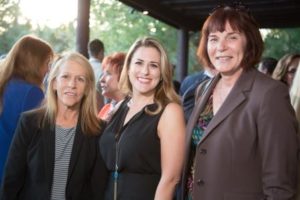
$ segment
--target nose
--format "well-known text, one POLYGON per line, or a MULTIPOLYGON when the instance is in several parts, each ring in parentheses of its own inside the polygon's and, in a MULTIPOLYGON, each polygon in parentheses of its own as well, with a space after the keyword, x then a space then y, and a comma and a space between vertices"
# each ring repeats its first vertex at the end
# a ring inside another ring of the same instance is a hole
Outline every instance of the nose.
POLYGON ((223 51, 226 50, 227 44, 225 39, 220 39, 218 43, 217 48, 219 51, 223 51))
POLYGON ((104 83, 105 81, 105 74, 102 74, 99 79, 98 82, 100 83, 104 83))
POLYGON ((69 78, 68 85, 70 87, 75 87, 76 85, 76 78, 71 78, 70 80, 69 78))
POLYGON ((142 73, 145 74, 149 74, 149 65, 151 64, 145 64, 142 69, 142 73))

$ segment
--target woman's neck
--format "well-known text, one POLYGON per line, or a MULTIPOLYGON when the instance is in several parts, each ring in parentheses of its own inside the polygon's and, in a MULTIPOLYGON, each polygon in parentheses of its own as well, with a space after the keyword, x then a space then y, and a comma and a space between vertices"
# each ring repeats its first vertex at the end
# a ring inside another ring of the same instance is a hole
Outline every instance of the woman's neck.
POLYGON ((113 99, 116 103, 121 101, 122 100, 127 96, 122 93, 120 92, 117 93, 116 93, 113 99))
POLYGON ((59 109, 56 119, 56 124, 57 124, 63 127, 72 127, 76 126, 78 120, 79 112, 78 110, 73 110, 69 109, 65 108, 67 109, 59 109))
POLYGON ((243 71, 243 69, 239 69, 239 70, 234 73, 235 74, 229 75, 221 74, 221 78, 222 77, 220 81, 224 87, 227 87, 232 88, 235 84, 237 80, 238 80, 241 75, 243 71))
POLYGON ((130 108, 130 106, 137 107, 143 107, 150 104, 154 103, 154 97, 152 96, 135 95, 134 95, 133 95, 129 102, 128 103, 130 108))

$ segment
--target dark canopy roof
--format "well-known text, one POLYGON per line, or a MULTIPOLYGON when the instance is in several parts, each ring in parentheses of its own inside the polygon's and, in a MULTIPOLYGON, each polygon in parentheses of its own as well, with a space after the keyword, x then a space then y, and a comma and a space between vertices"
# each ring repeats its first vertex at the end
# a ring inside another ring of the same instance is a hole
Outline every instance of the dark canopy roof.
MULTIPOLYGON (((197 31, 201 28, 204 21, 212 10, 214 8, 223 3, 229 2, 230 3, 234 1, 201 0, 118 0, 128 5, 141 12, 148 11, 150 16, 158 19, 163 22, 180 29, 184 29, 190 31, 197 31)), ((262 28, 281 28, 300 27, 300 16, 299 12, 300 8, 300 0, 243 0, 242 3, 248 7, 262 28)))

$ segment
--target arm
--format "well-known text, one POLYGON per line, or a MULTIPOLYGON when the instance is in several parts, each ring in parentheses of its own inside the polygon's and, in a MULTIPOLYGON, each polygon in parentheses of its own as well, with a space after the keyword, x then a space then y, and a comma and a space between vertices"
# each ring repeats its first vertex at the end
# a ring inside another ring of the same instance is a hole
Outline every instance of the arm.
POLYGON ((262 178, 264 194, 268 200, 274 199, 283 200, 293 199, 295 197, 297 170, 297 138, 296 134, 297 130, 297 126, 293 110, 290 104, 289 99, 288 90, 282 85, 279 87, 273 88, 267 92, 265 94, 263 101, 261 105, 257 123, 258 123, 258 134, 259 148, 262 158, 262 178))
POLYGON ((158 126, 158 134, 160 139, 161 145, 161 165, 162 173, 161 178, 157 188, 155 196, 155 200, 171 200, 173 197, 175 188, 180 179, 183 163, 185 143, 185 126, 184 117, 182 109, 180 105, 173 103, 169 103, 166 107, 160 119, 158 126))
POLYGON ((27 148, 29 144, 30 140, 29 141, 30 132, 25 130, 30 130, 27 124, 22 115, 15 132, 13 140, 11 144, 9 153, 7 159, 2 182, 0 197, 0 199, 11 200, 18 199, 20 192, 24 185, 25 181, 27 166, 26 160, 27 154, 27 148))

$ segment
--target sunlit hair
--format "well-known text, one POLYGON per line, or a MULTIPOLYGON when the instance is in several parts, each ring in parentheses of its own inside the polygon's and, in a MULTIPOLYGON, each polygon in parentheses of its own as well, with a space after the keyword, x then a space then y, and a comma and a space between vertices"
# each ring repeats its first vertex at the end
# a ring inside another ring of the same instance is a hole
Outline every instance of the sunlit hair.
POLYGON ((70 52, 63 55, 55 64, 52 68, 49 75, 48 80, 48 86, 46 94, 45 103, 46 114, 45 115, 45 119, 49 120, 51 123, 55 123, 56 118, 58 111, 58 101, 57 92, 54 88, 53 85, 60 73, 60 69, 69 61, 72 61, 77 63, 85 69, 86 73, 86 83, 85 92, 79 110, 80 120, 81 126, 83 133, 90 135, 95 135, 99 134, 101 129, 99 121, 96 116, 97 116, 96 98, 95 81, 93 70, 88 60, 82 55, 78 53, 74 52, 70 52))
POLYGON ((102 70, 111 70, 117 74, 118 74, 118 80, 120 79, 120 75, 123 67, 126 55, 125 53, 120 52, 116 52, 112 54, 105 57, 102 62, 102 70))
POLYGON ((129 79, 128 72, 131 64, 132 58, 137 49, 141 47, 146 47, 155 48, 160 54, 160 62, 161 80, 157 85, 154 97, 154 102, 159 106, 156 110, 152 112, 150 110, 146 110, 147 113, 152 114, 156 114, 160 112, 168 103, 173 102, 180 104, 179 96, 176 93, 173 86, 172 75, 172 67, 169 62, 167 54, 163 47, 156 39, 148 37, 137 39, 134 43, 130 48, 127 54, 119 82, 119 86, 123 93, 132 96, 132 85, 129 79))
POLYGON ((293 80, 290 90, 290 93, 291 103, 296 113, 296 116, 298 120, 299 125, 300 123, 300 62, 299 62, 296 73, 293 80))
POLYGON ((245 35, 246 41, 246 46, 244 52, 244 56, 241 62, 240 66, 245 69, 253 68, 260 60, 263 50, 263 41, 261 35, 259 31, 259 27, 256 21, 253 17, 247 10, 236 7, 226 6, 220 6, 212 12, 210 16, 206 20, 202 28, 201 38, 197 52, 198 59, 202 64, 211 68, 215 68, 214 67, 210 60, 208 55, 207 48, 208 37, 210 33, 213 33, 218 31, 223 32, 225 29, 226 23, 228 22, 233 30, 245 35))
POLYGON ((288 69, 291 64, 295 59, 299 59, 300 61, 300 54, 287 54, 280 58, 280 59, 277 64, 273 72, 272 77, 273 79, 281 81, 285 83, 285 82, 284 78, 288 71, 288 69))
POLYGON ((9 80, 13 77, 19 78, 25 81, 38 86, 42 88, 43 76, 41 73, 41 68, 44 67, 46 62, 50 62, 54 54, 52 49, 50 45, 45 41, 35 36, 31 35, 27 35, 22 37, 16 42, 8 53, 6 57, 1 61, 0 66, 0 111, 2 110, 3 98, 4 91, 7 84, 9 80))

